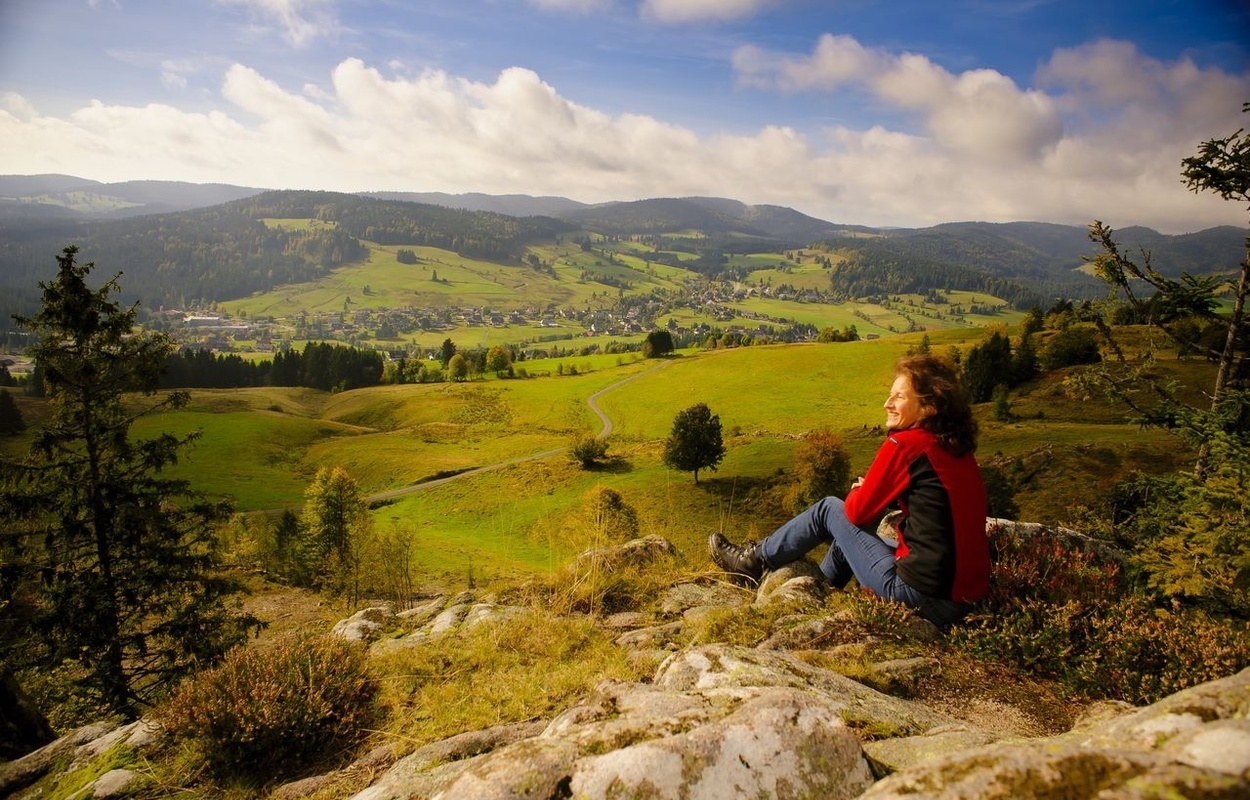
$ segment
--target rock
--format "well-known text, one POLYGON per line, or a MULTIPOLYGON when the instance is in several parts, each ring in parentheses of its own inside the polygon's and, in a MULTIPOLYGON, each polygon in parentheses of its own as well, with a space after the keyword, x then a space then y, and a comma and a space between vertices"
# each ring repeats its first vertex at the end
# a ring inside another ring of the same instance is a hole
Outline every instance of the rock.
POLYGON ((619 545, 614 545, 590 549, 578 555, 571 566, 574 571, 584 571, 592 566, 602 570, 612 571, 627 567, 642 567, 664 559, 677 557, 678 552, 674 545, 664 537, 653 535, 634 539, 619 545))
POLYGON ((772 634, 757 646, 758 650, 795 650, 827 648, 835 642, 835 634, 841 626, 834 620, 827 616, 810 617, 783 618, 777 621, 772 634))
POLYGON ((999 739, 995 734, 956 725, 943 728, 937 728, 919 735, 876 740, 865 743, 863 749, 873 767, 874 773, 881 776, 928 762, 934 759, 993 743, 999 739))
POLYGON ((84 797, 97 798, 106 798, 126 795, 133 791, 142 780, 142 776, 138 773, 127 769, 115 769, 107 772, 87 787, 91 792, 84 797))
POLYGON ((711 688, 781 686, 806 690, 843 707, 843 718, 852 725, 895 736, 915 735, 936 728, 958 724, 956 719, 911 702, 888 696, 834 672, 815 667, 785 653, 714 644, 694 648, 675 654, 660 666, 655 677, 656 687, 674 690, 707 689, 711 688))
POLYGON ((601 626, 608 630, 633 630, 645 626, 649 619, 647 615, 636 611, 626 611, 610 614, 601 621, 601 626))
POLYGON ((109 722, 100 722, 79 728, 16 760, 0 764, 0 797, 7 797, 18 790, 30 785, 42 778, 62 756, 75 749, 98 739, 116 730, 120 726, 109 722))
POLYGON ((1115 579, 1122 583, 1125 579, 1126 556, 1124 552, 1110 543, 1063 527, 995 518, 988 518, 987 523, 987 533, 993 550, 996 542, 1005 538, 1024 540, 1045 536, 1056 540, 1067 549, 1079 551, 1090 555, 1094 564, 1112 564, 1119 568, 1115 579))
POLYGON ((373 785, 354 796, 351 800, 408 800, 412 798, 427 798, 439 787, 451 781, 484 754, 506 745, 538 735, 545 726, 541 723, 517 723, 466 733, 422 747, 398 761, 373 785))
MULTIPOLYGON (((1048 739, 996 744, 949 754, 903 770, 878 782, 863 795, 866 800, 905 798, 909 800, 971 798, 984 799, 1046 796, 1116 798, 1167 797, 1250 797, 1250 676, 1249 668, 1233 676, 1184 690, 1147 707, 1116 715, 1103 714, 1085 721, 1080 728, 1048 739)), ((888 746, 873 744, 868 749, 886 759, 892 757, 888 746)))
POLYGON ((332 627, 331 634, 352 642, 371 642, 379 636, 384 626, 393 620, 395 616, 393 610, 390 606, 376 606, 360 610, 347 619, 341 620, 332 627))
POLYGON ((921 679, 941 674, 941 664, 936 658, 926 657, 913 657, 915 658, 896 659, 875 663, 870 666, 874 671, 896 683, 909 687, 914 687, 921 679))
POLYGON ((616 639, 616 644, 622 647, 641 650, 661 648, 671 643, 682 631, 684 626, 683 622, 678 621, 658 626, 640 629, 626 633, 616 639))
POLYGON ((425 624, 444 608, 447 602, 445 597, 439 596, 426 602, 400 612, 396 614, 396 619, 406 626, 416 627, 425 624))
POLYGON ((855 797, 873 780, 856 738, 840 719, 837 707, 798 689, 779 687, 682 692, 665 691, 638 684, 609 683, 601 687, 590 701, 555 718, 541 736, 506 747, 470 766, 433 797, 448 800, 463 798, 577 797, 592 800, 623 797, 681 798, 690 797, 855 797))
POLYGON ((802 585, 806 587, 817 587, 818 599, 822 599, 828 585, 816 564, 809 559, 803 558, 775 570, 766 571, 757 589, 755 601, 757 605, 767 605, 774 594, 786 591, 785 587, 792 581, 806 578, 802 585))
POLYGON ((699 583, 685 583, 674 586, 665 591, 660 602, 660 611, 666 615, 679 615, 692 608, 700 607, 721 608, 731 608, 745 606, 750 602, 751 596, 749 592, 735 586, 718 582, 709 584, 699 583))
POLYGON ((1194 731, 1215 720, 1250 717, 1250 667, 1232 676, 1198 685, 1174 694, 1151 705, 1123 713, 1104 722, 1079 726, 1059 738, 1088 747, 1107 747, 1154 750, 1162 746, 1170 739, 1185 732, 1194 731))
POLYGON ((436 616, 426 632, 431 636, 435 636, 448 632, 463 622, 472 607, 470 603, 457 603, 449 606, 436 616))
POLYGON ((1232 720, 1221 720, 1209 723, 1194 731, 1182 734, 1168 744, 1164 750, 1175 758, 1177 762, 1201 769, 1220 773, 1250 781, 1250 720, 1236 719, 1232 720))

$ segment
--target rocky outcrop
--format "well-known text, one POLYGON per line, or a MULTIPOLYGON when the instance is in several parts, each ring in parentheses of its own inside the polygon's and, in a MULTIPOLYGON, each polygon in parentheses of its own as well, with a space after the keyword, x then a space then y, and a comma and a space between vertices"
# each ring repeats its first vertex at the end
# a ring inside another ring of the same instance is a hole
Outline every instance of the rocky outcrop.
MULTIPOLYGON (((599 621, 618 643, 659 667, 643 682, 608 681, 555 717, 470 731, 406 752, 396 741, 371 750, 340 771, 285 784, 269 795, 280 800, 318 796, 327 786, 350 777, 359 789, 351 800, 627 798, 917 798, 1140 797, 1239 798, 1250 796, 1250 670, 1183 691, 1143 709, 1120 703, 1100 703, 1070 730, 1056 736, 1030 736, 957 709, 943 711, 919 701, 886 694, 821 665, 840 652, 864 653, 864 642, 844 640, 855 627, 847 611, 828 615, 815 564, 802 562, 769 574, 753 592, 710 577, 668 588, 649 610, 618 613, 599 621), (688 629, 729 608, 748 608, 775 621, 756 646, 690 645, 688 629)), ((371 643, 373 652, 421 646, 436 637, 454 637, 479 625, 504 624, 519 608, 464 592, 454 597, 435 597, 398 614, 385 605, 371 608, 335 625, 335 634, 371 643)), ((16 796, 60 764, 97 771, 83 798, 134 791, 139 778, 123 769, 104 770, 99 760, 119 749, 152 747, 160 732, 149 726, 100 726, 78 731, 0 768, 0 796, 16 796)), ((912 688, 943 668, 932 656, 864 661, 877 686, 912 688)), ((595 564, 622 564, 672 555, 665 542, 648 539, 594 555, 595 564)), ((907 635, 926 642, 943 633, 917 618, 907 635)))

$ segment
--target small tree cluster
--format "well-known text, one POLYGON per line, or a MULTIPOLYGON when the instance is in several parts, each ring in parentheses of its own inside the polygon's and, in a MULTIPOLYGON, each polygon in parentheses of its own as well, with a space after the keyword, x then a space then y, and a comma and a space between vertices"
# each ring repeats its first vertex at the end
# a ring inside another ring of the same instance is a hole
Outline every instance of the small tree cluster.
POLYGON ((995 330, 981 343, 971 348, 963 360, 963 381, 973 403, 987 402, 992 399, 996 387, 1002 385, 1013 388, 1033 379, 1038 375, 1038 358, 1030 335, 1023 335, 1014 353, 1009 337, 1004 331, 995 330))

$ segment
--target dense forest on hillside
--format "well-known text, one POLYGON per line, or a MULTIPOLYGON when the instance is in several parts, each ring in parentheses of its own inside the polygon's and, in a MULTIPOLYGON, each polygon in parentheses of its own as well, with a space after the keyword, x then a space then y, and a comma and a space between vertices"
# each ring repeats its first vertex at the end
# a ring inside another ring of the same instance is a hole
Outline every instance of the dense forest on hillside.
POLYGON ((36 293, 35 284, 52 274, 52 253, 71 243, 79 243, 84 258, 99 263, 105 270, 124 271, 127 298, 152 306, 183 306, 189 301, 237 298, 282 284, 312 280, 366 255, 362 238, 386 244, 423 244, 450 249, 467 256, 504 261, 518 261, 524 243, 573 230, 572 225, 548 218, 517 218, 495 213, 462 211, 432 206, 374 200, 329 192, 271 192, 205 209, 107 222, 82 223, 68 220, 8 221, 0 227, 0 253, 6 297, 15 286, 14 297, 0 312, 29 311, 36 293), (262 219, 318 219, 331 224, 304 229, 267 226, 262 219))
POLYGON ((239 205, 230 204, 189 212, 136 218, 112 222, 40 227, 34 230, 10 225, 0 230, 0 256, 6 267, 5 284, 32 287, 52 274, 52 254, 70 243, 80 243, 84 259, 100 264, 103 270, 124 272, 127 295, 151 307, 181 305, 193 300, 241 296, 280 284, 314 279, 335 267, 363 257, 366 251, 356 238, 332 227, 304 230, 271 229, 239 205))
POLYGON ((1017 282, 982 271, 924 257, 901 257, 885 248, 867 247, 851 255, 830 274, 831 288, 835 295, 847 300, 891 294, 919 293, 925 294, 940 290, 954 290, 984 292, 1007 301, 1019 309, 1049 305, 1057 297, 1072 296, 1058 291, 1052 296, 1044 295, 1017 282))

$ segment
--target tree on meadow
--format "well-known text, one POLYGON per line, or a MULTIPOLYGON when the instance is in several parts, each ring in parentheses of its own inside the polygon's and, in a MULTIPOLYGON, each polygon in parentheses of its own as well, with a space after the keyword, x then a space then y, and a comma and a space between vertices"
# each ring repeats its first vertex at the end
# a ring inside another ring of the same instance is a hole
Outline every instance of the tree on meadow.
POLYGON ((682 471, 693 471, 695 484, 698 484, 698 474, 701 469, 715 470, 726 454, 719 415, 712 414, 707 404, 700 403, 679 412, 675 417, 671 432, 665 443, 663 461, 669 467, 682 471))
POLYGON ((500 345, 493 345, 486 354, 485 369, 494 372, 498 375, 508 369, 511 364, 511 354, 507 347, 500 345))
POLYGON ((671 333, 666 330, 653 330, 647 334, 642 346, 642 353, 645 358, 659 358, 674 352, 674 343, 671 333))
POLYGON ((988 402, 992 397, 995 388, 998 384, 1008 382, 1011 373, 1012 355, 1010 341, 1006 334, 997 330, 992 332, 986 340, 970 349, 966 357, 963 369, 963 381, 973 403, 988 402))
POLYGON ((34 317, 16 319, 36 337, 30 352, 41 371, 49 411, 24 460, 0 468, 0 512, 10 535, 4 539, 5 594, 20 593, 28 610, 19 621, 5 619, 5 635, 17 630, 17 642, 5 641, 4 660, 11 666, 69 670, 82 691, 109 712, 133 719, 176 680, 218 657, 246 638, 252 619, 230 615, 223 602, 233 587, 220 574, 214 532, 230 511, 228 504, 208 500, 183 481, 161 477, 195 435, 179 437, 167 433, 148 439, 131 438, 131 425, 141 416, 186 405, 185 392, 155 397, 161 370, 174 345, 167 337, 136 332, 136 307, 122 308, 112 297, 119 289, 117 276, 96 290, 85 282, 94 264, 78 265, 76 247, 64 248, 54 281, 42 283, 42 307, 34 317))
POLYGON ((446 338, 440 348, 440 361, 444 369, 448 368, 452 358, 457 352, 456 346, 450 338, 446 338))
POLYGON ((368 504, 356 481, 340 466, 321 468, 305 491, 305 501, 300 520, 306 548, 316 566, 315 582, 325 585, 328 580, 330 590, 337 594, 355 595, 354 588, 358 579, 359 554, 368 518, 368 504))
POLYGON ((448 373, 452 380, 457 381, 462 381, 466 380, 469 374, 470 363, 462 353, 455 353, 450 359, 447 365, 448 373))

